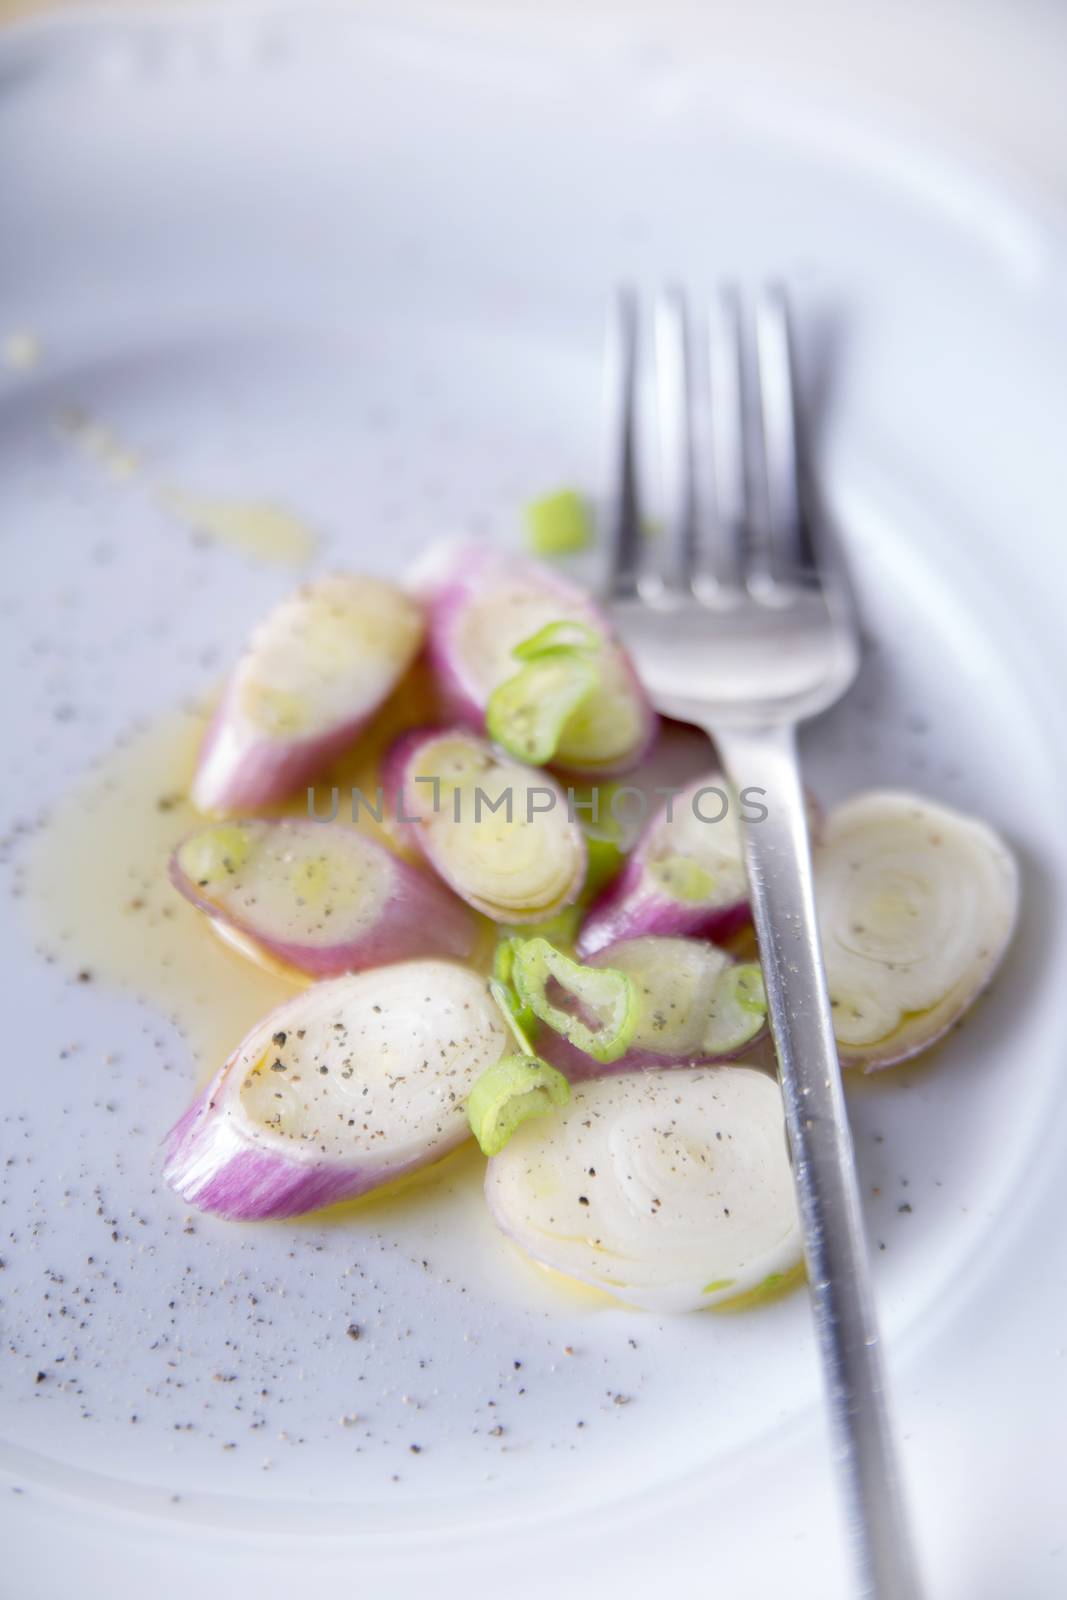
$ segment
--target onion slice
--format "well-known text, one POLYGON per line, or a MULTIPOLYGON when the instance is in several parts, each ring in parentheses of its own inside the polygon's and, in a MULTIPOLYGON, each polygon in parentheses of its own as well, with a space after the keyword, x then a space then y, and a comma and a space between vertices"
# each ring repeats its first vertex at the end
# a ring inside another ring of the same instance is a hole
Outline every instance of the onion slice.
POLYGON ((629 979, 634 1000, 626 1049, 607 1063, 587 1050, 567 1027, 542 1035, 538 1048, 573 1081, 592 1075, 733 1059, 756 1044, 766 1029, 766 1003, 761 972, 756 962, 736 962, 729 954, 705 940, 650 936, 621 942, 597 953, 581 971, 587 974, 604 967, 629 979))
POLYGON ((221 926, 237 931, 271 957, 317 978, 425 955, 469 956, 476 940, 476 918, 437 879, 403 861, 353 827, 309 820, 249 820, 208 825, 187 837, 171 859, 171 877, 178 890, 221 926))
POLYGON ((706 941, 673 937, 648 936, 618 943, 598 953, 591 964, 625 972, 634 984, 637 999, 636 1022, 629 1048, 612 1070, 667 1064, 672 1061, 717 1060, 733 1058, 756 1040, 766 1027, 766 1000, 760 968, 756 963, 734 961, 729 954, 706 941))
POLYGON ((251 811, 284 798, 314 777, 354 740, 412 663, 422 643, 423 623, 418 606, 399 587, 377 578, 336 575, 303 586, 268 615, 254 631, 229 680, 202 746, 192 791, 193 802, 202 813, 227 814, 251 811))
POLYGON ((904 792, 878 791, 858 795, 830 813, 814 855, 816 901, 835 1030, 843 1060, 869 1071, 897 1063, 928 1047, 948 1030, 992 979, 1012 935, 1018 910, 1018 873, 1014 858, 1000 837, 986 824, 937 803, 904 792))
POLYGON ((310 987, 259 1023, 168 1136, 164 1178, 183 1199, 202 1210, 236 1219, 275 1218, 299 1214, 365 1193, 441 1158, 470 1135, 464 1103, 474 1083, 502 1054, 508 1041, 505 1026, 482 978, 463 966, 443 960, 420 960, 339 978, 310 987))
POLYGON ((408 733, 390 752, 383 775, 399 825, 440 876, 467 903, 495 921, 515 926, 554 916, 578 897, 585 876, 586 854, 582 830, 570 812, 567 796, 553 777, 500 755, 488 742, 462 729, 408 733))
POLYGON ((486 1169, 486 1201, 499 1228, 540 1264, 604 1290, 626 1303, 662 1313, 696 1310, 746 1294, 793 1270, 801 1260, 800 1230, 778 1086, 771 1076, 753 1067, 733 1065, 614 1076, 580 1083, 552 1117, 522 1125, 486 1169))
POLYGON ((618 876, 594 903, 583 925, 577 946, 583 958, 616 942, 645 934, 694 935, 724 940, 749 921, 748 892, 741 837, 736 816, 736 803, 721 774, 713 773, 694 781, 666 802, 650 820, 618 876))
POLYGON ((625 653, 608 623, 586 594, 546 567, 484 543, 462 542, 435 547, 413 570, 409 586, 427 607, 429 657, 449 718, 482 732, 494 692, 509 684, 505 699, 495 701, 492 734, 509 742, 530 730, 533 751, 548 750, 551 761, 565 770, 597 776, 623 772, 637 765, 654 740, 658 721, 625 653), (595 683, 587 682, 589 662, 595 663, 595 683))

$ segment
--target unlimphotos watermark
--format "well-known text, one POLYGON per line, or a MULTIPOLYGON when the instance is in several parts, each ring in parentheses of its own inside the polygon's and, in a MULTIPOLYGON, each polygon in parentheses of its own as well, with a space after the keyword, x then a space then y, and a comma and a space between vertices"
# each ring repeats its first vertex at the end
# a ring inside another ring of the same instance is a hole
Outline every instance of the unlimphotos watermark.
MULTIPOLYGON (((572 786, 564 790, 546 785, 504 786, 492 793, 477 785, 449 785, 436 776, 416 776, 410 782, 423 787, 426 805, 417 810, 414 792, 396 795, 388 803, 382 786, 378 786, 371 797, 361 788, 353 786, 349 792, 350 819, 357 824, 364 813, 379 823, 415 824, 431 816, 446 816, 456 824, 476 824, 502 815, 506 823, 532 823, 535 817, 552 813, 563 801, 570 822, 586 819, 595 826, 609 817, 618 827, 640 825, 648 819, 654 798, 661 802, 666 822, 675 821, 675 804, 683 794, 694 819, 709 826, 723 821, 735 807, 744 822, 759 823, 768 817, 765 788, 743 787, 734 798, 728 789, 710 784, 694 790, 682 785, 654 786, 651 791, 633 786, 613 784, 604 791, 595 785, 577 792, 572 786)), ((340 813, 341 791, 336 785, 330 789, 329 810, 322 812, 315 787, 307 789, 307 814, 310 819, 324 823, 336 820, 340 813)))

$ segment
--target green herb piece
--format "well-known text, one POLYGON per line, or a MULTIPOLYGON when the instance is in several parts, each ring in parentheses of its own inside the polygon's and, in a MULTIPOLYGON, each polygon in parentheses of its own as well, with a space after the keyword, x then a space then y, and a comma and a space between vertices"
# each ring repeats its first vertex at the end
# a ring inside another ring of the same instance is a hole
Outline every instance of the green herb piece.
POLYGON ((599 674, 593 660, 576 649, 550 650, 530 661, 516 675, 500 684, 489 698, 486 715, 487 730, 491 738, 516 759, 532 765, 542 765, 551 760, 557 749, 564 728, 573 714, 598 686, 599 674))
POLYGON ((633 1039, 640 1009, 638 990, 629 975, 615 969, 586 967, 568 957, 541 937, 524 941, 514 954, 513 975, 517 995, 545 1023, 585 1053, 605 1064, 616 1060, 625 1053, 633 1039), (553 983, 576 1008, 569 1011, 549 998, 548 988, 553 983), (585 1018, 590 1017, 596 1025, 590 1026, 585 1018))
POLYGON ((512 649, 511 654, 517 661, 526 662, 565 653, 594 654, 599 650, 603 642, 601 635, 592 627, 576 620, 567 619, 548 623, 527 639, 522 641, 512 649))
POLYGON ((583 497, 571 489, 563 489, 531 501, 526 508, 526 532, 529 549, 539 557, 548 558, 582 551, 592 544, 594 535, 593 524, 583 497))
POLYGON ((471 1129, 485 1156, 493 1156, 500 1152, 518 1128, 529 1119, 546 1115, 570 1099, 570 1085, 564 1076, 539 1058, 523 1053, 513 1053, 504 1056, 477 1079, 468 1097, 467 1114, 471 1129))
POLYGON ((718 978, 706 1009, 706 1024, 702 1047, 709 1055, 727 1055, 740 1049, 759 1033, 765 1024, 767 1006, 761 970, 757 963, 743 963, 727 967, 718 978))
POLYGON ((521 937, 512 936, 500 940, 496 949, 490 988, 494 998, 511 1026, 517 1025, 527 1042, 527 1046, 536 1029, 537 1020, 531 1008, 520 1000, 513 983, 514 950, 523 943, 521 937))

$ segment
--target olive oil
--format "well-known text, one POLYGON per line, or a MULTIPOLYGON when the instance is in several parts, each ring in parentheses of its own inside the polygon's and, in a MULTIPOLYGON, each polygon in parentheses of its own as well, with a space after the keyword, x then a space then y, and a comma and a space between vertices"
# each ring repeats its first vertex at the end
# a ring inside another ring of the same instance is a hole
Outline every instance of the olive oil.
MULTIPOLYGON (((82 972, 132 993, 175 1023, 189 1043, 197 1084, 213 1074, 258 1020, 311 980, 254 956, 219 937, 209 919, 187 902, 169 882, 169 859, 179 842, 204 821, 188 798, 197 752, 209 719, 209 709, 172 711, 131 734, 93 769, 55 808, 36 837, 27 864, 26 901, 33 934, 39 947, 72 975, 82 972)), ((398 734, 430 718, 425 680, 417 670, 383 709, 355 747, 318 785, 319 815, 327 815, 330 789, 339 790, 338 822, 357 826, 393 848, 400 847, 385 810, 380 824, 366 806, 357 807, 358 822, 351 823, 353 790, 375 801, 381 756, 398 734)), ((307 815, 308 795, 303 791, 272 814, 307 815)), ((480 968, 491 959, 492 930, 488 928, 477 957, 480 968)))
POLYGON ((258 1019, 297 990, 300 981, 266 971, 226 947, 203 916, 177 893, 168 877, 171 851, 200 820, 185 795, 207 716, 184 711, 169 713, 131 736, 58 804, 34 841, 27 868, 26 900, 33 933, 40 948, 73 974, 86 971, 94 980, 127 990, 174 1022, 188 1041, 198 1082, 213 1072, 258 1019))

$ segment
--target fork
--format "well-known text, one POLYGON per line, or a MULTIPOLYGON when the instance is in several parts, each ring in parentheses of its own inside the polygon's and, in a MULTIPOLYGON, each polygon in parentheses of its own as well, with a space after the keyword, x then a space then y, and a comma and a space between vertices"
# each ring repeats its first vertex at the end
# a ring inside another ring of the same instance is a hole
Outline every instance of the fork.
POLYGON ((796 747, 796 726, 832 706, 852 684, 860 662, 859 636, 844 564, 812 514, 798 433, 788 304, 783 290, 772 285, 759 292, 754 311, 755 381, 746 382, 739 300, 730 292, 717 297, 709 319, 708 372, 716 510, 710 530, 699 513, 688 310, 676 288, 658 294, 653 310, 664 513, 658 538, 644 537, 636 465, 639 310, 632 292, 619 294, 609 333, 608 393, 613 463, 607 511, 609 566, 606 598, 614 621, 658 710, 710 734, 733 790, 764 790, 765 819, 740 823, 796 1184, 812 1306, 827 1393, 831 1437, 859 1594, 882 1600, 917 1600, 919 1587, 895 1461, 855 1164, 818 934, 805 806, 796 747), (758 422, 746 400, 758 391, 758 422))

